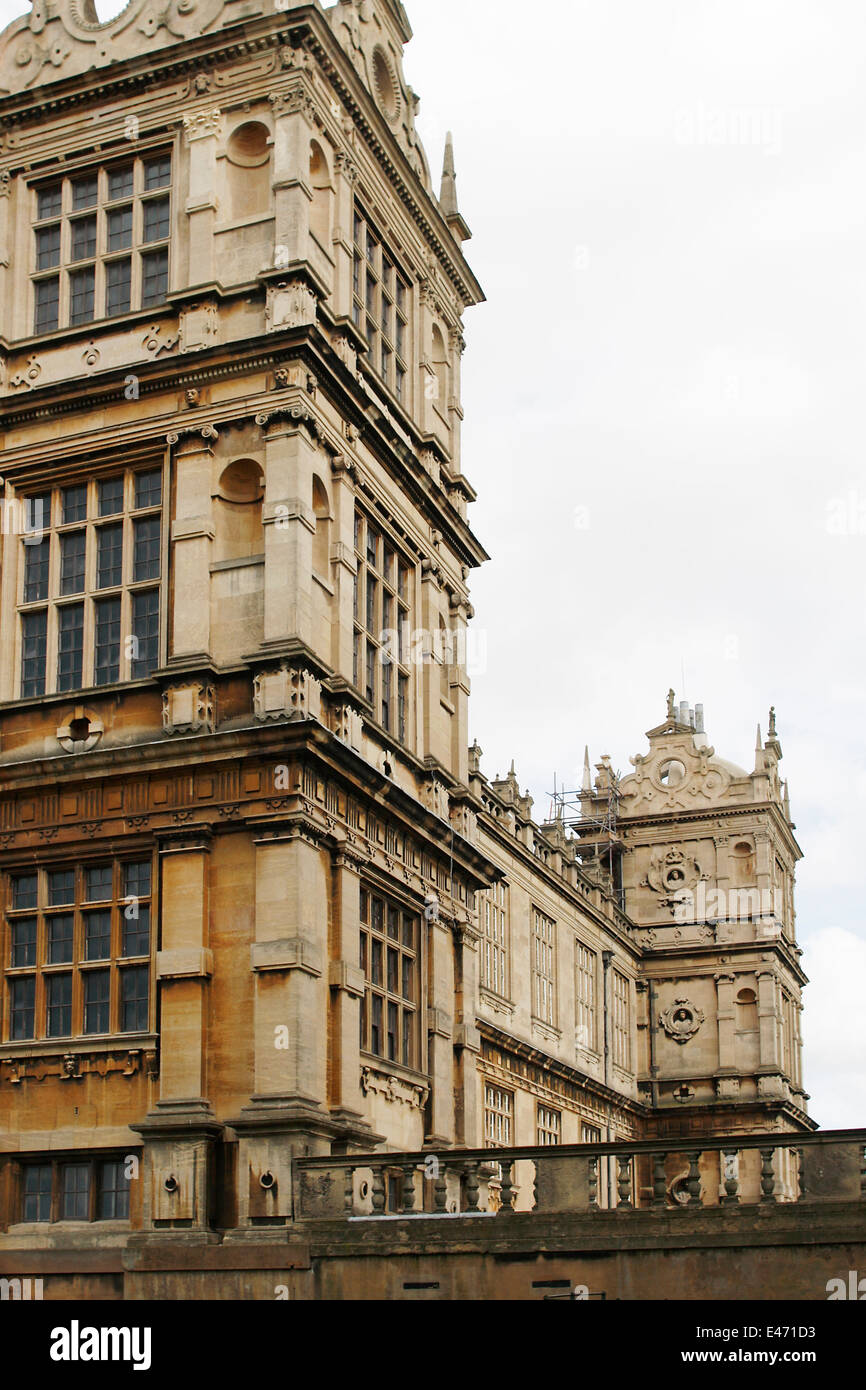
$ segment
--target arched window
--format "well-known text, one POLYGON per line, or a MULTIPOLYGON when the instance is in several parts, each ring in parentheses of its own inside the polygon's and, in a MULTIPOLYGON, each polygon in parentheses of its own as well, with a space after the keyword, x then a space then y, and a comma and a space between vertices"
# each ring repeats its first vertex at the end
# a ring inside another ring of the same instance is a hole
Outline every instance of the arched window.
POLYGON ((313 571, 324 577, 328 577, 330 553, 330 523, 331 519, 330 504, 326 489, 319 477, 314 475, 312 490, 312 505, 316 523, 316 529, 313 544, 313 571))
POLYGON ((435 380, 435 389, 434 398, 440 411, 445 414, 448 406, 449 388, 449 377, 448 362, 443 334, 436 324, 432 330, 432 363, 435 380))
POLYGON ((328 249, 330 238, 331 204, 332 186, 328 162, 318 142, 312 141, 310 148, 310 181, 313 197, 310 213, 310 230, 322 247, 328 249))

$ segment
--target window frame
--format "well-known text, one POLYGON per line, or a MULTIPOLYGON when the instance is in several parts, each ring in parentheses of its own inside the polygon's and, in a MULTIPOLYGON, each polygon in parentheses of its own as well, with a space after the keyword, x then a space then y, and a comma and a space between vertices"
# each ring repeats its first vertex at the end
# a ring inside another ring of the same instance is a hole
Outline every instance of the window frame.
POLYGON ((18 1159, 14 1195, 14 1212, 13 1225, 100 1225, 107 1222, 121 1222, 127 1226, 131 1219, 132 1178, 126 1180, 126 1215, 101 1215, 103 1197, 109 1192, 115 1193, 124 1189, 105 1186, 107 1171, 114 1166, 123 1169, 131 1154, 127 1152, 91 1151, 83 1150, 47 1155, 36 1155, 18 1159), (88 1213, 84 1216, 64 1216, 64 1203, 67 1195, 65 1181, 67 1172, 75 1167, 87 1172, 86 1205, 88 1213), (50 1187, 48 1193, 28 1194, 41 1196, 48 1195, 48 1217, 27 1217, 27 1173, 36 1170, 47 1170, 50 1174, 50 1187))
POLYGON ((538 1100, 536 1108, 536 1142, 538 1146, 559 1146, 562 1142, 562 1111, 544 1102, 538 1100))
POLYGON ((484 1148, 498 1148, 507 1149, 515 1146, 515 1092, 482 1075, 483 1093, 482 1099, 484 1148), (502 1130, 507 1129, 507 1135, 497 1134, 496 1129, 502 1130))
POLYGON ((533 904, 531 912, 531 933, 530 937, 532 994, 531 1009, 533 1021, 550 1028, 556 1028, 558 1012, 557 922, 533 904), (550 968, 545 974, 545 964, 550 968))
POLYGON ((13 699, 26 700, 100 690, 108 686, 152 677, 165 660, 164 605, 169 508, 166 459, 150 457, 120 468, 106 464, 86 479, 65 479, 34 492, 21 487, 17 493, 24 506, 35 497, 49 499, 47 522, 38 545, 30 544, 28 534, 18 537, 19 562, 15 588, 16 655, 13 699), (119 604, 119 632, 116 659, 109 668, 116 678, 100 681, 98 637, 106 604, 119 604), (142 599, 156 594, 156 632, 147 631, 154 644, 152 652, 135 658, 128 649, 128 639, 133 636, 136 610, 142 599), (100 559, 105 539, 120 528, 120 581, 100 586, 100 559), (28 598, 27 577, 36 566, 28 554, 46 547, 48 581, 39 587, 39 597, 28 598), (80 535, 84 535, 84 555, 74 574, 83 576, 81 588, 64 587, 65 558, 80 535), (156 534, 148 551, 150 569, 155 564, 158 572, 136 577, 142 525, 156 522, 156 534), (136 507, 138 478, 159 475, 161 501, 136 507), (118 480, 122 483, 121 511, 101 513, 100 486, 118 480), (64 521, 64 496, 83 487, 85 491, 85 516, 64 521), (68 612, 79 613, 76 646, 63 645, 68 612), (27 633, 37 620, 41 629, 36 657, 27 654, 35 639, 27 633), (63 683, 71 667, 75 679, 63 683))
POLYGON ((175 179, 178 163, 173 146, 161 144, 72 168, 58 168, 28 179, 33 235, 31 246, 29 320, 33 336, 89 326, 161 306, 171 291, 172 247, 178 210, 178 199, 175 179), (129 262, 129 304, 109 312, 110 268, 120 266, 129 262), (164 289, 158 294, 145 299, 145 263, 156 255, 165 256, 164 289), (167 199, 168 205, 166 235, 145 241, 147 209, 167 199), (91 312, 72 318, 72 280, 90 274, 91 312), (112 216, 132 209, 128 245, 112 246, 110 225, 112 216), (56 283, 56 322, 40 322, 40 286, 56 283), (147 188, 146 166, 169 160, 169 182, 147 188), (86 254, 74 255, 76 231, 93 220, 94 239, 86 254), (46 233, 57 234, 57 255, 51 264, 40 265, 40 244, 46 233), (133 176, 132 189, 112 197, 111 176, 131 167, 133 176), (75 206, 75 186, 95 178, 94 200, 75 206), (60 200, 46 216, 40 216, 43 195, 59 188, 60 200))
POLYGON ((373 709, 375 720, 387 734, 402 746, 411 749, 414 745, 412 716, 414 705, 410 646, 411 642, 415 568, 388 532, 361 507, 356 506, 354 517, 354 543, 356 567, 353 602, 353 683, 373 709), (397 633, 396 651, 385 635, 390 633, 397 633), (385 626, 386 606, 390 606, 392 617, 391 625, 385 626), (386 680, 389 686, 387 700, 385 688, 386 680), (390 562, 386 563, 386 553, 390 553, 390 562))
POLYGON ((510 887, 506 880, 501 880, 489 889, 484 891, 481 918, 482 941, 481 962, 481 988, 508 1002, 511 979, 510 956, 510 887))
POLYGON ((587 1052, 598 1053, 598 984, 599 954, 597 950, 587 945, 580 937, 575 937, 575 1025, 577 1045, 587 1052), (581 1040, 581 1029, 586 1029, 587 1042, 581 1040))
POLYGON ((421 1022, 423 1005, 425 956, 422 913, 411 904, 365 880, 359 883, 359 964, 365 980, 365 987, 359 1010, 359 1044, 362 1055, 373 1058, 378 1066, 394 1067, 425 1075, 424 1037, 421 1022), (396 1056, 390 1056, 388 1044, 392 1011, 395 1019, 396 1056), (391 985, 391 959, 396 959, 395 989, 391 985), (410 996, 405 994, 406 966, 410 972, 410 996), (412 925, 412 943, 406 942, 406 922, 412 925), (397 936, 391 933, 392 914, 396 914, 397 936), (377 923, 376 903, 381 904, 381 928, 377 923), (375 1045, 374 1031, 379 1028, 379 1051, 375 1045))
POLYGON ((111 1040, 136 1038, 153 1035, 156 1008, 155 963, 158 918, 157 863, 153 850, 147 846, 135 853, 96 856, 72 866, 72 898, 57 902, 51 901, 51 875, 69 871, 69 865, 51 862, 36 866, 37 892, 36 906, 15 907, 15 883, 33 876, 31 865, 23 871, 6 870, 3 882, 3 923, 0 932, 1 978, 5 1001, 2 1036, 3 1045, 44 1050, 43 1044, 106 1044, 111 1040), (145 1026, 122 1030, 125 981, 130 972, 147 969, 147 998, 145 1026), (86 979, 109 972, 108 1030, 86 1032, 86 979), (69 1008, 69 1031, 49 1032, 49 1001, 56 987, 49 982, 71 976, 70 1003, 56 1006, 69 1008), (13 999, 23 981, 33 981, 32 1027, 28 1036, 14 1037, 13 999), (12 965, 15 925, 36 918, 36 950, 33 964, 12 965), (125 955, 127 920, 132 906, 147 913, 149 934, 147 952, 125 955), (110 912, 109 955, 87 956, 86 933, 89 916, 110 912), (56 961, 49 960, 51 922, 72 922, 71 950, 56 961), (98 900, 88 898, 87 872, 107 864, 111 867, 111 898, 98 900), (150 891, 146 894, 126 893, 130 865, 150 864, 150 891))
POLYGON ((367 340, 368 348, 365 360, 375 375, 404 410, 410 411, 412 294, 412 279, 404 270, 360 202, 356 198, 352 217, 352 316, 354 324, 367 340))
POLYGON ((632 1074, 632 1011, 631 998, 632 980, 613 965, 611 971, 611 980, 613 1063, 619 1070, 628 1074, 632 1074))

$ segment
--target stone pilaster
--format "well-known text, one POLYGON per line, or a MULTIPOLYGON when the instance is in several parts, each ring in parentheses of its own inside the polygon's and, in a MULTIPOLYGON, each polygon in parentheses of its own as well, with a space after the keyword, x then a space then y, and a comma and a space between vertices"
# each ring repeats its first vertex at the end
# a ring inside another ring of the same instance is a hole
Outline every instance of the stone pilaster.
POLYGON ((428 1071, 431 1087, 426 1145, 453 1144, 455 1139, 454 1094, 454 945, 450 925, 444 921, 434 921, 428 925, 428 979, 429 983, 427 1027, 428 1037, 428 1071))
POLYGON ((450 731, 447 727, 448 715, 441 703, 441 673, 438 646, 440 630, 441 600, 441 573, 435 561, 424 561, 421 571, 420 617, 423 634, 423 664, 420 668, 419 692, 421 707, 421 726, 422 740, 419 752, 422 756, 430 755, 446 766, 449 762, 451 753, 450 731))
POLYGON ((778 1070, 781 1066, 779 1038, 778 983, 774 970, 758 971, 757 977, 758 989, 759 1053, 761 1070, 778 1070))
POLYGON ((197 431, 169 434, 167 438, 174 451, 174 467, 176 483, 176 512, 172 527, 174 583, 174 606, 169 664, 187 664, 191 661, 210 660, 210 569, 214 531, 211 500, 213 485, 215 430, 210 426, 197 431))
POLYGON ((478 935, 466 925, 457 925, 454 936, 455 966, 455 1076, 454 1089, 455 1111, 455 1138, 458 1145, 470 1148, 482 1146, 483 1141, 477 1075, 477 1059, 480 1052, 480 1035, 476 1023, 476 1005, 478 985, 478 935))
POLYGON ((274 264, 276 268, 308 260, 310 211, 313 195, 309 180, 310 144, 314 130, 312 116, 314 103, 312 82, 305 73, 300 72, 292 76, 291 86, 269 96, 274 118, 274 163, 275 255, 274 264))
MULTIPOLYGON (((18 335, 11 331, 7 317, 12 306, 10 275, 11 250, 10 243, 10 204, 11 180, 8 170, 0 170, 0 303, 7 307, 3 317, 7 319, 5 334, 10 340, 18 335)), ((0 388, 5 386, 5 382, 0 374, 0 388)), ((2 361, 0 363, 0 373, 4 370, 2 361)))
POLYGON ((217 151, 222 137, 223 119, 219 109, 210 109, 184 117, 184 133, 189 155, 189 194, 185 209, 188 220, 188 288, 198 284, 210 284, 215 278, 214 231, 217 207, 215 190, 216 186, 217 151))
POLYGON ((719 1066, 720 1071, 733 1071, 737 1069, 736 1045, 735 1031, 736 1021, 734 997, 735 977, 729 974, 716 974, 719 1066))
POLYGON ((265 492, 263 516, 265 539, 264 618, 264 646, 280 647, 294 639, 309 647, 313 645, 312 597, 309 576, 312 571, 313 540, 316 526, 312 503, 312 480, 317 457, 316 450, 301 422, 303 407, 298 407, 298 419, 290 408, 256 418, 265 433, 265 492))
POLYGON ((449 595, 449 624, 452 635, 452 663, 449 679, 450 700, 454 707, 454 713, 451 719, 451 742, 449 766, 454 775, 464 784, 468 781, 468 739, 469 699, 471 684, 466 668, 467 658, 468 624, 470 612, 468 601, 452 591, 449 595))
POLYGON ((361 1073, 359 1024, 360 1004, 365 992, 365 982, 359 959, 359 929, 360 861, 342 847, 334 856, 332 871, 332 911, 330 931, 328 979, 330 993, 329 1010, 329 1105, 334 1118, 356 1128, 362 1120, 363 1106, 360 1083, 361 1073))
POLYGON ((144 1231, 168 1232, 190 1242, 216 1238, 209 1235, 216 1204, 214 1150, 223 1128, 213 1115, 207 1096, 208 984, 214 970, 209 942, 209 836, 199 836, 165 841, 160 850, 162 935, 156 970, 160 996, 160 1070, 159 1097, 154 1111, 132 1127, 146 1141, 142 1161, 144 1231))
POLYGON ((334 521, 330 560, 334 597, 330 664, 339 676, 351 683, 353 676, 354 596, 354 590, 357 568, 354 545, 355 485, 355 466, 346 455, 338 455, 332 462, 334 521))

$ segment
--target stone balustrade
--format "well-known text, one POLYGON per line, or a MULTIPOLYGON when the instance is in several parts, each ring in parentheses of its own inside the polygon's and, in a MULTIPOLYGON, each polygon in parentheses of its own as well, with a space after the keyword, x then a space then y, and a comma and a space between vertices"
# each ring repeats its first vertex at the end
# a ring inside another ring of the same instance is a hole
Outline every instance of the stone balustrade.
POLYGON ((781 1203, 866 1202, 866 1130, 718 1136, 563 1146, 425 1151, 295 1159, 295 1214, 297 1220, 343 1217, 348 1220, 529 1216, 536 1213, 610 1214, 641 1210, 661 1212, 742 1205, 770 1206, 781 1203))

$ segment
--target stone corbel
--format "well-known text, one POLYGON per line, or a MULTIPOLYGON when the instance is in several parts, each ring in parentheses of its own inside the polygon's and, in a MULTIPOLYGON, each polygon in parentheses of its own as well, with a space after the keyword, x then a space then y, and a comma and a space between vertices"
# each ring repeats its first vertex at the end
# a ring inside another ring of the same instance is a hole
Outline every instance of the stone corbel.
POLYGON ((439 1036, 449 1041, 452 1037, 453 1028, 451 1016, 444 1009, 433 1007, 428 1007, 427 1014, 427 1027, 428 1035, 439 1036))
POLYGON ((364 973, 360 968, 345 961, 330 961, 329 972, 329 985, 331 989, 345 993, 354 998, 362 999, 365 995, 366 985, 364 973))
POLYGON ((209 979, 213 974, 213 952, 205 948, 181 948, 157 952, 156 979, 165 981, 181 979, 209 979))
POLYGON ((319 978, 323 972, 321 956, 319 950, 308 941, 302 938, 292 938, 253 943, 250 948, 251 968, 254 973, 299 971, 319 978))

